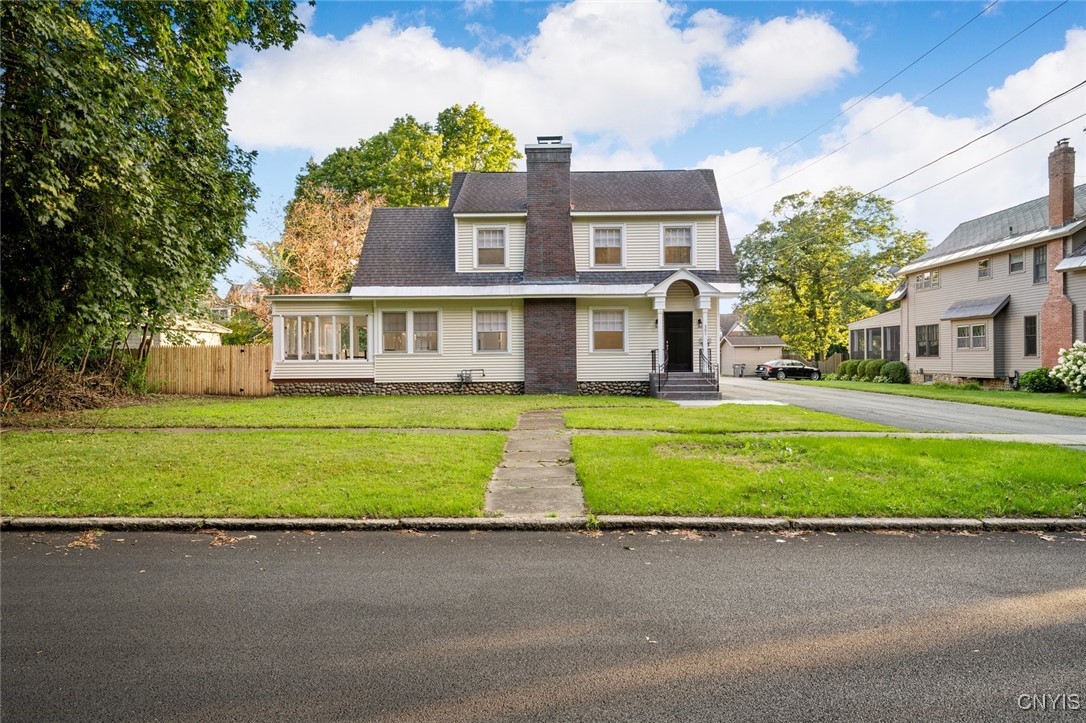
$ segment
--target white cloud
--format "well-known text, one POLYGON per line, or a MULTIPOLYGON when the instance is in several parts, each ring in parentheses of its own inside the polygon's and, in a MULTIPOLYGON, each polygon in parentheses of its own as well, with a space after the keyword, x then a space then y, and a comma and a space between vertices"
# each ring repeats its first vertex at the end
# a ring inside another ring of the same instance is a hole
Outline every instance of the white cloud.
MULTIPOLYGON (((1082 68, 1086 67, 1086 29, 1068 30, 1064 49, 1046 55, 987 92, 986 112, 975 117, 941 116, 922 106, 911 107, 900 95, 873 97, 851 109, 834 128, 819 138, 817 151, 800 158, 776 156, 758 147, 707 156, 698 166, 715 169, 733 244, 769 214, 775 201, 787 194, 807 190, 819 193, 837 185, 848 185, 869 192, 990 131, 1082 80, 1082 68), (818 158, 847 143, 846 147, 815 163, 818 158)), ((908 227, 928 231, 933 245, 943 240, 957 224, 1047 194, 1047 155, 1059 138, 1080 135, 1083 119, 1047 133, 1086 110, 1086 88, 1082 88, 938 163, 879 192, 894 201, 905 198, 1001 153, 1007 154, 936 188, 898 204, 896 211, 908 227), (1043 137, 1016 150, 1010 150, 1039 134, 1043 137)), ((842 102, 842 109, 855 101, 842 102)))
MULTIPOLYGON (((430 27, 400 26, 390 19, 377 19, 342 39, 304 34, 291 50, 240 51, 232 58, 243 79, 231 98, 229 117, 234 140, 244 147, 261 149, 302 148, 319 156, 388 127, 395 117, 408 113, 428 121, 450 104, 478 101, 497 122, 511 129, 523 143, 538 134, 597 135, 619 139, 616 150, 642 157, 653 142, 674 138, 709 113, 778 105, 825 87, 843 74, 855 71, 856 48, 823 17, 802 16, 746 25, 711 10, 700 10, 684 22, 680 9, 665 2, 603 3, 578 0, 552 9, 512 59, 486 53, 495 47, 486 41, 473 51, 443 45, 430 27)), ((470 31, 481 39, 489 37, 481 26, 470 31)))

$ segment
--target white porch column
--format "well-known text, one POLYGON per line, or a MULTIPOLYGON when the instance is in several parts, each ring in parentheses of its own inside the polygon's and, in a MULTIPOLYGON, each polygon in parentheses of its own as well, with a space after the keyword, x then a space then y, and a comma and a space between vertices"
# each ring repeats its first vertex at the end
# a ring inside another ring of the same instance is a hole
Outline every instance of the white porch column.
POLYGON ((666 297, 656 297, 653 301, 654 308, 657 313, 657 319, 656 323, 657 329, 657 364, 662 364, 664 359, 665 338, 664 335, 664 311, 666 307, 666 297))
POLYGON ((708 343, 707 343, 709 327, 708 313, 711 301, 712 300, 704 295, 699 295, 696 301, 696 305, 701 314, 701 350, 703 355, 708 359, 708 343))

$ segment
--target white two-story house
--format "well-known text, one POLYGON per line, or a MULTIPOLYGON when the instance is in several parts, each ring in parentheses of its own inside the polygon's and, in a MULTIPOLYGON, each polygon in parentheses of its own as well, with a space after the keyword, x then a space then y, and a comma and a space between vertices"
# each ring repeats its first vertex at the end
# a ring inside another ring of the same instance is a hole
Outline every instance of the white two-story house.
POLYGON ((353 285, 347 294, 272 296, 274 343, 271 377, 279 394, 546 393, 611 393, 645 395, 685 373, 715 378, 720 301, 738 296, 739 284, 714 176, 710 170, 608 172, 570 172, 571 146, 554 137, 526 146, 526 172, 454 174, 448 207, 378 208, 373 213, 353 285))
POLYGON ((960 224, 941 244, 898 271, 904 281, 889 299, 900 300, 900 308, 850 324, 850 356, 855 359, 884 358, 906 360, 914 382, 974 380, 987 384, 1011 383, 1023 372, 1056 364, 1059 350, 1086 336, 1086 185, 1074 186, 1075 153, 1066 140, 1061 140, 1049 156, 1049 195, 960 224))

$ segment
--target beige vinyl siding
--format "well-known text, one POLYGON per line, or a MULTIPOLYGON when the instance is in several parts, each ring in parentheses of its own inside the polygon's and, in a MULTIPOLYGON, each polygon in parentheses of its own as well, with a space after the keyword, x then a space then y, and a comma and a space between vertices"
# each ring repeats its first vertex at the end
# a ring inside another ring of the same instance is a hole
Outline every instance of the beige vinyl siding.
POLYGON ((651 353, 657 342, 656 315, 650 298, 620 298, 577 299, 577 381, 647 381, 651 366, 651 353), (591 332, 590 309, 610 310, 623 308, 626 312, 626 351, 591 351, 590 340, 591 332))
POLYGON ((848 324, 849 330, 863 330, 887 327, 900 326, 902 322, 902 318, 901 309, 896 309, 868 317, 848 324))
POLYGON ((374 321, 372 330, 375 379, 378 383, 399 382, 456 382, 460 371, 465 369, 484 370, 485 378, 477 370, 474 375, 477 380, 494 381, 522 381, 524 373, 523 348, 523 302, 519 299, 443 300, 379 301, 376 306, 378 320, 382 311, 439 311, 439 353, 384 353, 380 351, 381 337, 380 321, 374 321), (475 309, 486 310, 509 309, 509 352, 474 352, 473 318, 475 309))
MULTIPOLYGON (((718 266, 718 226, 716 217, 675 217, 671 216, 649 217, 625 217, 602 216, 598 217, 579 217, 573 220, 573 233, 577 271, 605 270, 619 268, 632 271, 661 270, 661 225, 692 225, 694 229, 694 268, 716 270, 718 266), (592 243, 590 229, 591 225, 606 226, 622 225, 625 229, 625 267, 593 267, 591 263, 592 243)), ((666 268, 678 268, 673 265, 666 268)))
POLYGON ((369 301, 357 301, 345 297, 341 299, 320 299, 304 298, 296 300, 278 300, 272 302, 273 338, 272 367, 270 376, 271 380, 312 379, 368 379, 374 376, 374 368, 372 358, 372 340, 370 344, 370 358, 363 360, 283 360, 283 329, 282 320, 283 316, 354 317, 369 316, 368 327, 371 340, 373 327, 372 309, 374 304, 369 301))
POLYGON ((920 291, 915 290, 915 274, 909 276, 909 289, 902 315, 903 352, 909 352, 911 370, 923 369, 926 374, 947 374, 966 377, 988 378, 1001 377, 1039 367, 1039 357, 1024 357, 1024 316, 1040 315, 1040 310, 1048 293, 1047 285, 1032 283, 1032 247, 1025 247, 1025 272, 1013 274, 1009 272, 1009 251, 991 256, 991 279, 977 280, 977 261, 973 259, 940 267, 940 288, 920 291), (956 327, 967 320, 943 321, 939 319, 951 304, 970 299, 992 297, 1010 293, 1010 302, 996 318, 986 320, 988 331, 988 348, 984 350, 956 350, 956 327), (916 326, 938 323, 940 327, 940 358, 916 357, 916 326))
POLYGON ((1086 320, 1083 315, 1086 310, 1086 269, 1079 269, 1067 273, 1066 292, 1073 304, 1073 335, 1076 340, 1086 340, 1086 320))
POLYGON ((479 273, 496 272, 514 272, 523 271, 524 265, 525 233, 526 223, 524 217, 497 217, 491 218, 456 219, 456 272, 475 272, 479 273), (475 263, 475 230, 477 228, 503 227, 507 229, 506 244, 506 267, 494 267, 476 268, 475 263))

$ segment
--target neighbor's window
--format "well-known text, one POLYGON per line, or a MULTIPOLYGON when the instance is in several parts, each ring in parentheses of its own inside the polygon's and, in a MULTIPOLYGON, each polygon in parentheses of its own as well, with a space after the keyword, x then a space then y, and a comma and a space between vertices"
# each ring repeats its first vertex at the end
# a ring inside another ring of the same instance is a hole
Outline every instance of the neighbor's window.
POLYGON ((850 333, 850 359, 861 360, 865 359, 865 351, 864 330, 852 330, 850 333))
POLYGON ((403 312, 383 312, 382 317, 383 351, 387 353, 403 353, 407 351, 407 314, 403 312))
POLYGON ((916 335, 917 357, 939 357, 939 331, 938 324, 916 326, 916 335))
POLYGON ((965 349, 971 349, 970 327, 966 325, 956 327, 956 348, 960 350, 965 349))
POLYGON ((593 266, 622 266, 622 240, 623 232, 621 227, 593 227, 593 266))
POLYGON ((1023 272, 1025 267, 1025 255, 1024 251, 1016 251, 1009 254, 1009 273, 1014 274, 1023 272))
POLYGON ((691 226, 665 226, 663 230, 664 264, 692 264, 693 234, 691 226))
POLYGON ((975 324, 971 326, 972 348, 977 349, 986 349, 986 324, 975 324))
POLYGON ((413 312, 413 351, 417 353, 424 352, 438 352, 438 316, 437 312, 413 312))
POLYGON ((592 347, 594 351, 607 350, 623 351, 625 347, 625 313, 621 310, 592 310, 592 347))
POLYGON ((930 289, 936 289, 940 287, 939 276, 939 271, 928 271, 916 275, 915 286, 916 290, 919 291, 930 289))
POLYGON ((1033 249, 1033 283, 1042 283, 1047 282, 1047 246, 1040 246, 1033 249))
POLYGON ((283 317, 283 324, 284 331, 283 340, 283 358, 286 360, 298 360, 298 321, 297 317, 283 317))
POLYGON ((477 266, 506 266, 506 234, 504 228, 481 228, 476 230, 477 254, 477 266))
POLYGON ((1038 356, 1038 350, 1037 316, 1026 316, 1024 319, 1024 356, 1038 356))
POLYGON ((884 328, 883 358, 892 361, 898 361, 900 356, 900 327, 896 326, 884 328))
POLYGON ((878 359, 882 357, 882 332, 881 328, 873 328, 867 330, 867 359, 878 359))
POLYGON ((476 311, 476 352, 505 352, 509 350, 508 335, 508 311, 476 311))
POLYGON ((978 261, 978 279, 986 279, 991 278, 991 269, 990 258, 986 258, 978 261))

